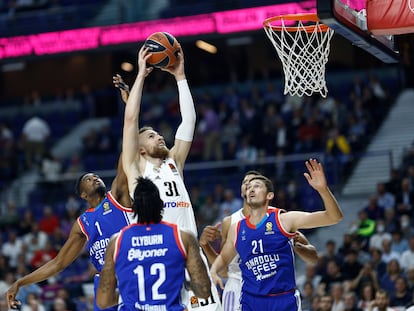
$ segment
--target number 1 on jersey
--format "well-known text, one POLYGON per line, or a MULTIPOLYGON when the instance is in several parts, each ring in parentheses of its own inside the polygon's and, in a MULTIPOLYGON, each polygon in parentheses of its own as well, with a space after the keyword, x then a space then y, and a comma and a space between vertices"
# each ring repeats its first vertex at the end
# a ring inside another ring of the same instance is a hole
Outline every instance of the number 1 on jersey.
POLYGON ((99 222, 96 221, 95 224, 96 227, 98 232, 100 235, 101 237, 103 235, 102 231, 100 227, 99 222))

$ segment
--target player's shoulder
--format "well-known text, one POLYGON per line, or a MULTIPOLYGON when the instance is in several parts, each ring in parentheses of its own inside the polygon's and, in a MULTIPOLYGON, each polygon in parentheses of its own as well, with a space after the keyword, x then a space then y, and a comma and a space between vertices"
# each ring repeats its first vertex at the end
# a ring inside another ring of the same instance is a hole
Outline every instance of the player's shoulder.
POLYGON ((96 209, 93 207, 89 207, 82 213, 87 214, 89 214, 94 213, 96 209))
POLYGON ((273 206, 268 206, 268 211, 272 212, 275 211, 280 211, 278 210, 282 211, 284 210, 273 206))
POLYGON ((89 219, 94 219, 98 217, 100 216, 98 215, 106 214, 107 211, 111 210, 112 206, 111 201, 107 198, 109 197, 106 197, 102 199, 102 201, 95 207, 90 207, 85 210, 80 216, 79 218, 85 220, 89 219))
POLYGON ((89 226, 89 224, 91 224, 95 221, 97 213, 95 208, 94 208, 91 207, 86 210, 78 217, 78 221, 84 226, 89 226))
POLYGON ((163 220, 156 225, 159 227, 164 228, 168 228, 174 230, 178 230, 179 226, 175 223, 168 221, 163 220))
MULTIPOLYGON (((130 207, 126 207, 119 202, 114 196, 111 191, 108 191, 106 196, 104 200, 101 202, 100 206, 102 206, 101 213, 104 214, 108 214, 115 210, 115 211, 118 210, 122 212, 132 212, 132 208, 130 207)), ((129 200, 133 201, 133 198, 129 196, 129 192, 128 194, 129 200)))
POLYGON ((287 211, 285 209, 272 206, 268 206, 268 214, 275 214, 277 218, 278 217, 279 217, 287 213, 287 211))
POLYGON ((79 218, 82 219, 88 219, 94 217, 96 214, 96 207, 89 207, 83 211, 80 215, 79 218))
POLYGON ((231 224, 236 223, 245 218, 245 214, 243 212, 243 208, 242 208, 229 215, 231 224))
POLYGON ((230 225, 231 223, 232 215, 227 215, 229 216, 225 216, 222 221, 222 226, 225 225, 230 225))

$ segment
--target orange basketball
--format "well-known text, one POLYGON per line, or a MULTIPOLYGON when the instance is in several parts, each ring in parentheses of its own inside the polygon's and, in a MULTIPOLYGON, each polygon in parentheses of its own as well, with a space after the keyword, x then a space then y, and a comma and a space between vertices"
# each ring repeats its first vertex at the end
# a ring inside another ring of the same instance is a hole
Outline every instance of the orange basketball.
POLYGON ((177 39, 172 35, 166 32, 157 32, 152 34, 145 40, 145 45, 153 55, 147 61, 149 65, 160 68, 165 68, 170 67, 174 65, 177 59, 179 50, 179 45, 177 39))

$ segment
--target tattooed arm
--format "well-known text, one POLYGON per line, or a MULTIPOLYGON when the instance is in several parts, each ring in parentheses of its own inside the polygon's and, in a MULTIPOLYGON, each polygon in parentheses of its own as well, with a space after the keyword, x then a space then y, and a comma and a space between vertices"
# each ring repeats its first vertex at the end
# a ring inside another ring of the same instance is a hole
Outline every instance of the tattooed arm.
POLYGON ((197 297, 207 299, 211 294, 211 283, 208 274, 207 269, 201 257, 200 252, 200 248, 198 243, 194 236, 188 233, 181 231, 181 237, 187 252, 186 267, 190 275, 191 281, 191 288, 194 292, 197 297))
POLYGON ((102 309, 119 304, 118 303, 119 294, 117 290, 117 280, 115 274, 114 262, 113 257, 115 248, 116 236, 111 238, 111 239, 107 247, 105 257, 105 263, 100 274, 99 285, 97 291, 96 302, 99 308, 102 309))

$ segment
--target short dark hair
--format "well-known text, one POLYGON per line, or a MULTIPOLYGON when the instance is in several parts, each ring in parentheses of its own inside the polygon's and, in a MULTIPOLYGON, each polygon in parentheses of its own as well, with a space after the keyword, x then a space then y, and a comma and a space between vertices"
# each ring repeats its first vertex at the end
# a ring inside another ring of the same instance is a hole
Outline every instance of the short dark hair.
POLYGON ((141 224, 158 223, 162 220, 163 211, 164 207, 164 203, 160 197, 159 191, 157 187, 150 179, 142 177, 138 177, 137 180, 137 184, 134 193, 134 200, 132 205, 132 209, 134 213, 134 217, 137 216, 137 222, 141 224))
POLYGON ((141 134, 146 131, 149 130, 154 130, 153 127, 149 126, 144 126, 139 129, 139 134, 141 134))
POLYGON ((80 186, 81 186, 82 179, 88 174, 90 174, 86 172, 86 173, 81 174, 78 178, 75 183, 75 194, 78 196, 80 196, 81 192, 80 186))
POLYGON ((274 192, 274 189, 273 184, 270 179, 262 175, 258 175, 249 180, 251 181, 250 182, 254 180, 262 180, 265 184, 266 188, 268 192, 274 192))
POLYGON ((388 299, 389 299, 389 295, 387 291, 381 288, 377 290, 375 296, 380 295, 381 295, 387 298, 388 299))

